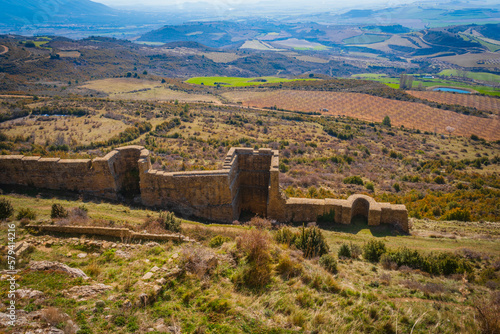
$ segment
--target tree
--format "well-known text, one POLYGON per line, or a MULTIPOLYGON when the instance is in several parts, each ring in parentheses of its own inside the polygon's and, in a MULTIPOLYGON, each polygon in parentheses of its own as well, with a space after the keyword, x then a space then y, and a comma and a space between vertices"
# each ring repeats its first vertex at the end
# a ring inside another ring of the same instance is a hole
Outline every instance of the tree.
POLYGON ((385 116, 382 122, 383 125, 386 126, 391 127, 391 121, 389 117, 390 116, 385 116))

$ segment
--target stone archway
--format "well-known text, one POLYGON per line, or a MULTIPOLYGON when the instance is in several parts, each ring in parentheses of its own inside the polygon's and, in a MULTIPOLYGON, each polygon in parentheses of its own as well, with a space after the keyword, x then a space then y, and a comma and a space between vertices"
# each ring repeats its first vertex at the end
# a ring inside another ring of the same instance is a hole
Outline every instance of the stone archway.
POLYGON ((356 218, 361 218, 368 223, 369 212, 370 206, 370 202, 365 198, 357 198, 353 201, 351 209, 351 222, 356 218))

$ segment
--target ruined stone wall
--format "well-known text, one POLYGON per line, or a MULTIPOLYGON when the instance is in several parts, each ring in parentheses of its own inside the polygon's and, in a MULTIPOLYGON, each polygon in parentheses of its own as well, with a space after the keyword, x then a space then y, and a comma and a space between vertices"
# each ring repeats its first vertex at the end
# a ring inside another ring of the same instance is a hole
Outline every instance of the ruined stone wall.
POLYGON ((110 199, 131 198, 139 196, 144 205, 174 211, 184 215, 224 222, 231 222, 240 218, 241 212, 246 210, 254 214, 284 222, 314 222, 322 220, 345 224, 349 224, 354 216, 359 215, 367 216, 368 225, 392 224, 408 232, 408 217, 405 205, 392 205, 388 203, 377 203, 370 197, 362 195, 353 195, 346 200, 286 198, 279 188, 279 152, 268 149, 231 148, 226 156, 222 170, 213 171, 167 172, 152 169, 148 150, 140 146, 128 146, 114 150, 102 158, 73 160, 50 158, 15 156, 0 156, 0 184, 17 184, 42 188, 76 191, 110 199))

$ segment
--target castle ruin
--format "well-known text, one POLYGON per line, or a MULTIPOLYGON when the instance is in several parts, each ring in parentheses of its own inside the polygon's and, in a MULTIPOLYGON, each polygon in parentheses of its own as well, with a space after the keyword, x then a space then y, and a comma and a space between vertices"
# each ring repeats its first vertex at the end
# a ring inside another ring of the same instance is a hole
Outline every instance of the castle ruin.
POLYGON ((386 203, 377 203, 371 197, 363 195, 352 195, 347 200, 288 198, 279 190, 279 154, 277 150, 265 149, 254 150, 250 148, 231 148, 227 154, 222 169, 206 171, 168 172, 152 169, 149 151, 141 146, 127 146, 115 149, 103 157, 92 159, 72 159, 46 158, 17 155, 0 156, 0 184, 12 184, 51 189, 72 191, 118 201, 121 197, 138 198, 146 206, 172 210, 188 217, 191 216, 219 222, 231 222, 239 219, 242 212, 247 212, 281 222, 312 222, 322 218, 342 224, 350 224, 353 217, 360 215, 366 217, 369 225, 391 224, 408 233, 408 214, 405 206, 386 203))

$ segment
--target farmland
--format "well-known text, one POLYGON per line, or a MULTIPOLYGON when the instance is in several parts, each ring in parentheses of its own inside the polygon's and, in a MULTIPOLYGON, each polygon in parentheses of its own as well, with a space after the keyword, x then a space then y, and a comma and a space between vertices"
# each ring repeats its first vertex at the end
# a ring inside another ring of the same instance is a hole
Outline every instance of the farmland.
POLYGON ((236 87, 247 86, 254 86, 261 85, 264 83, 272 83, 287 82, 299 80, 306 80, 304 79, 290 79, 274 77, 253 77, 249 78, 235 77, 194 77, 185 81, 188 83, 200 85, 215 86, 218 84, 222 86, 232 86, 236 87))
POLYGON ((491 97, 474 95, 475 94, 456 94, 444 92, 424 91, 408 91, 408 93, 419 98, 446 104, 453 104, 462 105, 479 109, 480 110, 487 110, 495 113, 500 116, 500 99, 491 97))
POLYGON ((361 35, 347 38, 342 41, 346 44, 372 44, 382 42, 389 39, 391 36, 387 35, 377 34, 365 34, 361 35))
POLYGON ((487 140, 500 140, 500 119, 487 119, 457 114, 451 111, 437 109, 416 103, 391 100, 362 94, 350 93, 293 91, 282 90, 271 92, 233 92, 222 94, 227 98, 235 102, 241 102, 245 105, 263 108, 277 107, 281 109, 308 112, 317 112, 326 108, 329 112, 321 112, 330 115, 343 115, 369 121, 381 122, 385 116, 389 116, 395 125, 418 129, 431 132, 446 133, 446 127, 450 126, 456 129, 455 134, 469 137, 472 134, 479 134, 487 140))

